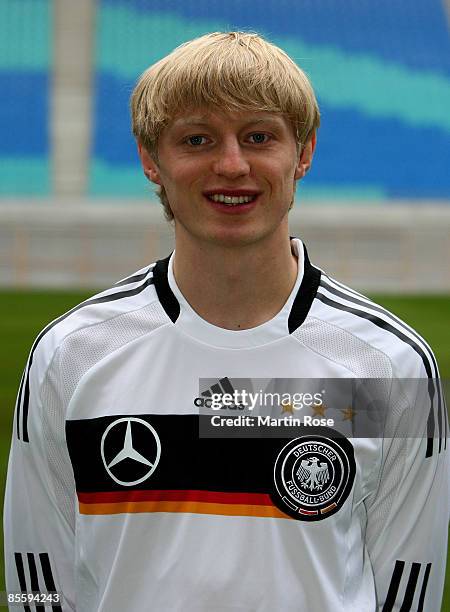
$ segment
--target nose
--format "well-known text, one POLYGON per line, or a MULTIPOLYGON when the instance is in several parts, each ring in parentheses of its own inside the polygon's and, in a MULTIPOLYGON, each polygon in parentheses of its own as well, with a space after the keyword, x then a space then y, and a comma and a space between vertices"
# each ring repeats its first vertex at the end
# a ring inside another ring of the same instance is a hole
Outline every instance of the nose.
POLYGON ((218 151, 218 155, 214 162, 213 170, 218 175, 233 179, 247 175, 250 170, 250 165, 239 142, 236 138, 231 138, 224 141, 222 145, 218 151))

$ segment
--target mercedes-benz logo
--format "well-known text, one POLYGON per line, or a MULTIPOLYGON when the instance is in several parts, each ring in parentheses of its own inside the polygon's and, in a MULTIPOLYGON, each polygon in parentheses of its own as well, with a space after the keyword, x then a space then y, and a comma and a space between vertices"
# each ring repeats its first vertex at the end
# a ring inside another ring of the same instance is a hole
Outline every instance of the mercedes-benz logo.
POLYGON ((150 477, 155 470, 159 462, 161 453, 161 445, 159 437, 154 428, 144 420, 136 417, 124 417, 116 420, 109 425, 103 434, 101 441, 101 455, 104 466, 109 476, 117 483, 124 486, 132 486, 141 483, 150 477), (125 460, 130 460, 150 467, 142 477, 132 481, 126 481, 118 479, 110 469, 125 460), (105 456, 105 441, 108 435, 120 424, 125 422, 127 423, 123 445, 121 449, 108 461, 105 456), (149 443, 145 445, 149 450, 149 456, 145 457, 133 447, 133 442, 132 429, 143 426, 148 430, 149 443), (132 427, 132 423, 140 424, 132 427))

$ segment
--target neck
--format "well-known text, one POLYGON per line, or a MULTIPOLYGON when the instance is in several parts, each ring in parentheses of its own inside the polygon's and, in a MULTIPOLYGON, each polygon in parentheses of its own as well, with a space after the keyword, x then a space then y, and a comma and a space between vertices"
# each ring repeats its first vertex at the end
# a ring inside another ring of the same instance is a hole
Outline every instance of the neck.
POLYGON ((248 329, 264 323, 274 317, 282 308, 294 286, 297 275, 297 258, 292 254, 289 237, 287 231, 283 240, 275 234, 257 243, 232 247, 208 243, 199 243, 176 236, 176 246, 173 271, 178 287, 191 306, 203 319, 216 326, 232 330, 248 329))

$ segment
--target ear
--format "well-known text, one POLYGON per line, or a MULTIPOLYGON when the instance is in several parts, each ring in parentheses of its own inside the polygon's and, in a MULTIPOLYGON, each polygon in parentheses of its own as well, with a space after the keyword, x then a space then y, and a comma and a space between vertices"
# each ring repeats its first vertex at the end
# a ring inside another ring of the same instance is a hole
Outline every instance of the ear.
POLYGON ((311 165, 316 145, 316 134, 315 130, 310 138, 302 148, 301 152, 296 169, 294 177, 295 180, 298 180, 304 177, 311 165))
POLYGON ((143 143, 138 142, 137 145, 139 158, 140 158, 144 173, 147 178, 151 181, 161 186, 161 181, 160 176, 159 169, 155 161, 142 144, 143 143))

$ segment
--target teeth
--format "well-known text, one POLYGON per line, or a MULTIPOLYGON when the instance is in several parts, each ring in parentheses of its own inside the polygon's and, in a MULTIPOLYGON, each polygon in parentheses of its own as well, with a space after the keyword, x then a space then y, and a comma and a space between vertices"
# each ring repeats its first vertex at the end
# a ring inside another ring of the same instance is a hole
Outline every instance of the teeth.
POLYGON ((222 194, 213 194, 208 197, 216 202, 220 202, 229 205, 234 205, 246 203, 251 202, 256 196, 226 196, 222 194))

